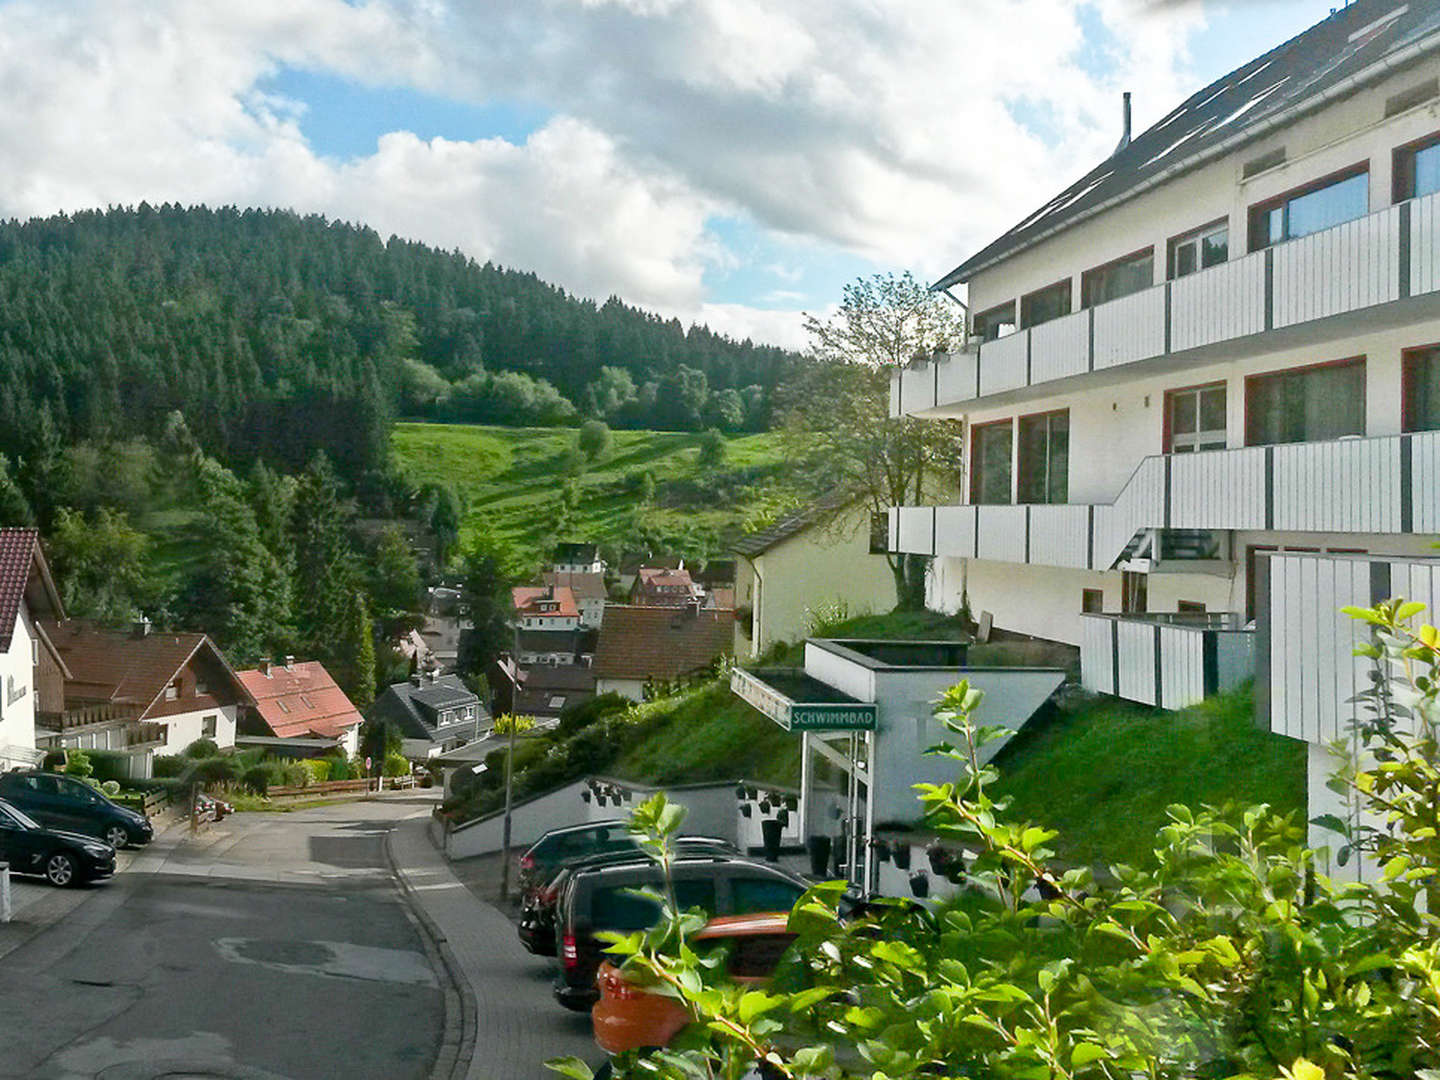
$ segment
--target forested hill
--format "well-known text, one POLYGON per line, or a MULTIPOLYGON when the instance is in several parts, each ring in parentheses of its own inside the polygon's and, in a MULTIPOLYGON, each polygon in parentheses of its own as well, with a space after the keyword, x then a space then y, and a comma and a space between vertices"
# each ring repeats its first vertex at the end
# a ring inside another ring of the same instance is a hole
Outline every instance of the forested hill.
POLYGON ((626 428, 762 430, 769 425, 771 393, 798 361, 795 353, 690 329, 612 299, 601 305, 574 297, 536 277, 398 239, 385 242, 372 229, 279 211, 142 206, 0 224, 0 452, 23 459, 37 442, 157 435, 171 410, 180 410, 204 449, 236 465, 263 455, 282 467, 297 467, 322 448, 352 476, 382 457, 388 418, 396 414, 507 424, 556 424, 589 414, 626 428))

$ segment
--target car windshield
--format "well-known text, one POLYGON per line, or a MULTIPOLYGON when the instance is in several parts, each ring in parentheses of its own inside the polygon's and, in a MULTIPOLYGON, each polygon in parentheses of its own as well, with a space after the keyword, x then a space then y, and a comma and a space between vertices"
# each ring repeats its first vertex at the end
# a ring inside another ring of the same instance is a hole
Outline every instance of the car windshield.
POLYGON ((37 830, 41 828, 39 824, 15 807, 4 803, 0 808, 0 817, 7 818, 26 830, 37 830))

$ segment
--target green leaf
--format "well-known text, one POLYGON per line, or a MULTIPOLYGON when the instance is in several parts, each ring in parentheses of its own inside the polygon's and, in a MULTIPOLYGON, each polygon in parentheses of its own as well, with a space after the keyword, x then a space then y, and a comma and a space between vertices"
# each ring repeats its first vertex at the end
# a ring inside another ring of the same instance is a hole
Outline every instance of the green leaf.
POLYGON ((738 1010, 739 1016, 742 1023, 748 1025, 757 1017, 781 1005, 785 1001, 782 996, 768 994, 762 991, 752 990, 743 994, 740 1000, 738 1010))
POLYGON ((1106 1057, 1106 1052, 1104 1048, 1094 1043, 1083 1042, 1076 1045, 1073 1051, 1071 1059, 1073 1068, 1079 1068, 1106 1057))
POLYGON ((572 1056, 547 1059, 544 1063, 546 1068, 563 1076, 569 1077, 573 1080, 593 1080, 594 1075, 589 1065, 579 1058, 572 1056))

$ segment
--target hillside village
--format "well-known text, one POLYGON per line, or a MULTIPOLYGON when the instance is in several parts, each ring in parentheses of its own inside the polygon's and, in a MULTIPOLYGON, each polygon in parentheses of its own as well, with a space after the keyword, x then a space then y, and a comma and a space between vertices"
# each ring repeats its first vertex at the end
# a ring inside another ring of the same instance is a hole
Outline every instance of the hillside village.
POLYGON ((1440 303, 1440 1, 1359 0, 1220 77, 1139 130, 1125 92, 1113 152, 981 248, 937 253, 949 270, 927 283, 891 273, 851 286, 802 354, 572 297, 533 278, 315 218, 169 207, 0 226, 0 301, 35 307, 6 260, 62 279, 88 244, 103 263, 116 355, 91 365, 64 352, 101 322, 71 295, 0 341, 0 356, 28 355, 1 377, 0 580, 0 996, 35 978, 14 1075, 331 1075, 347 1058, 318 1031, 374 1038, 356 1076, 600 1076, 1183 1078, 1334 1080, 1440 1075, 1440 847, 1440 634, 1440 303), (147 252, 149 231, 216 242, 212 267, 147 252), (147 330, 143 297, 192 281, 147 330), (225 986, 209 1018, 200 975, 225 986), (303 1031, 286 1018, 324 997, 303 1031))

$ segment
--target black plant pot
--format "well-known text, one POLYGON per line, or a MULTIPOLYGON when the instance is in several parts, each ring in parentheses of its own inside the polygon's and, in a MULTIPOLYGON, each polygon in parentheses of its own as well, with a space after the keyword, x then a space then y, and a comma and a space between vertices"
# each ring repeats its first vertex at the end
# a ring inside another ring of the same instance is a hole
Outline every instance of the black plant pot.
POLYGON ((762 799, 759 804, 762 814, 770 814, 772 807, 771 802, 767 799, 762 799))
POLYGON ((775 818, 783 828, 789 824, 789 810, 782 808, 777 813, 775 818))
POLYGON ((831 855, 833 841, 831 837, 826 835, 813 835, 807 839, 807 848, 810 860, 811 875, 818 878, 826 877, 831 855))
POLYGON ((736 785, 735 793, 738 800, 743 801, 747 799, 747 790, 744 785, 736 785))
POLYGON ((765 859, 769 862, 778 862, 780 852, 782 827, 780 821, 773 819, 767 819, 761 822, 762 842, 765 859))
POLYGON ((928 896, 930 889, 929 875, 924 870, 918 870, 911 874, 909 879, 912 895, 922 899, 928 896))
POLYGON ((796 811, 798 808, 798 797, 794 795, 787 795, 784 799, 785 808, 791 811, 796 811))
POLYGON ((581 794, 582 801, 589 804, 592 800, 592 794, 588 789, 582 791, 581 794))
POLYGON ((753 815, 753 805, 747 802, 740 805, 739 810, 742 816, 748 819, 753 815))
POLYGON ((949 852, 938 844, 931 844, 925 849, 931 872, 943 875, 949 863, 951 857, 949 852))
POLYGON ((876 841, 874 845, 874 850, 875 858, 881 863, 889 862, 891 857, 891 849, 889 843, 885 841, 876 841))
POLYGON ((905 870, 909 870, 911 863, 911 846, 906 842, 897 842, 893 849, 893 856, 895 865, 898 869, 905 870))

